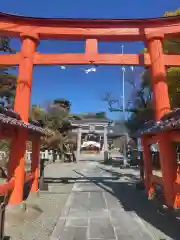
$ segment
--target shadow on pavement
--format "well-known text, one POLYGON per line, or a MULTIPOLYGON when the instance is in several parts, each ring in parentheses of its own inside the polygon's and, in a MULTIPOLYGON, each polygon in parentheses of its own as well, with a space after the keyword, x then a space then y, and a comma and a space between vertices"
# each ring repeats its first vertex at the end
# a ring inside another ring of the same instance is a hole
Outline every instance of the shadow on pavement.
POLYGON ((131 174, 124 174, 109 170, 101 168, 101 170, 107 171, 114 176, 118 177, 118 179, 124 178, 126 177, 130 179, 128 182, 124 181, 120 182, 116 181, 106 181, 100 182, 96 181, 92 181, 93 178, 86 177, 86 176, 79 172, 75 171, 76 173, 97 185, 105 191, 110 193, 118 199, 122 205, 125 211, 129 211, 134 212, 142 219, 161 231, 162 232, 173 239, 176 240, 180 239, 180 221, 176 218, 175 214, 169 211, 165 211, 160 205, 153 201, 149 201, 145 193, 136 189, 136 183, 139 178, 131 174))
MULTIPOLYGON (((116 176, 112 177, 88 177, 88 178, 81 176, 83 177, 68 177, 52 178, 44 178, 44 182, 47 183, 65 183, 80 182, 80 181, 87 182, 99 182, 110 181, 117 180, 120 178, 116 176)), ((77 172, 76 172, 76 173, 80 174, 77 172)))
MULTIPOLYGON (((113 175, 111 176, 115 176, 119 178, 126 176, 126 177, 131 178, 131 180, 139 181, 137 180, 139 180, 139 176, 135 176, 134 174, 128 173, 125 174, 119 173, 115 171, 100 167, 97 167, 100 169, 111 174, 113 175)), ((139 172, 139 170, 135 169, 136 170, 139 172)))

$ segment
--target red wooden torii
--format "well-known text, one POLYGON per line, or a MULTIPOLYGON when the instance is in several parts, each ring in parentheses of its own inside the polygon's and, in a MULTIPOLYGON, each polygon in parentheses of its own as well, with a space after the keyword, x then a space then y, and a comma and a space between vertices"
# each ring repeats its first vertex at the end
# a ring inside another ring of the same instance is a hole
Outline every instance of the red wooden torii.
MULTIPOLYGON (((155 111, 155 118, 157 121, 164 115, 170 111, 170 106, 168 94, 168 89, 166 81, 166 66, 180 66, 180 56, 176 55, 167 55, 163 53, 162 44, 162 40, 170 37, 174 38, 180 36, 180 17, 176 17, 149 19, 109 20, 63 19, 33 18, 11 15, 0 13, 0 35, 19 38, 22 40, 21 51, 15 54, 4 54, 0 56, 0 65, 5 65, 10 66, 15 65, 19 65, 19 70, 14 108, 25 122, 28 122, 32 83, 32 74, 34 65, 69 65, 86 64, 109 65, 140 65, 151 66, 152 74, 152 81, 155 111), (41 54, 35 51, 39 42, 44 39, 61 40, 86 40, 86 46, 85 53, 73 54, 41 54), (144 41, 148 49, 148 54, 98 54, 98 41, 144 41)), ((144 151, 145 171, 146 175, 145 180, 148 193, 151 188, 152 180, 152 172, 151 161, 149 155, 148 144, 158 140, 160 151, 160 158, 162 173, 162 181, 164 189, 167 206, 179 206, 178 199, 178 191, 173 190, 177 171, 175 153, 170 143, 171 139, 169 135, 165 133, 159 133, 156 137, 150 139, 146 136, 142 137, 144 151)), ((27 132, 23 130, 18 139, 17 138, 12 141, 12 146, 10 160, 10 171, 15 178, 15 182, 14 189, 11 195, 11 203, 16 204, 22 202, 22 196, 24 169, 24 156, 19 157, 18 151, 25 152, 26 149, 25 142, 27 138, 27 132)), ((179 134, 175 137, 180 139, 179 134)), ((40 151, 38 146, 36 150, 40 151)))

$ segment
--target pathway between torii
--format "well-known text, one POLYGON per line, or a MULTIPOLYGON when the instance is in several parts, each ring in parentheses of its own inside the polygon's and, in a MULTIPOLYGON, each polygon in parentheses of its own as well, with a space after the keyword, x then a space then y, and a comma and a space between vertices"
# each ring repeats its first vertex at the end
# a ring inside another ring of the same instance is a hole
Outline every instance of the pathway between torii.
MULTIPOLYGON (((143 197, 141 192, 137 191, 135 188, 134 182, 137 178, 138 172, 130 169, 122 170, 118 168, 108 167, 97 162, 89 161, 84 162, 79 162, 64 169, 56 167, 53 177, 57 177, 59 171, 61 171, 61 177, 73 177, 78 178, 82 177, 82 179, 76 181, 70 194, 63 211, 59 218, 50 239, 51 240, 121 240, 125 239, 140 240, 163 239, 176 239, 167 236, 163 233, 163 229, 156 225, 157 222, 165 224, 164 229, 168 230, 168 225, 166 226, 166 220, 162 223, 162 216, 156 212, 151 203, 147 201, 146 197, 143 197)), ((50 170, 46 169, 48 173, 50 170)))

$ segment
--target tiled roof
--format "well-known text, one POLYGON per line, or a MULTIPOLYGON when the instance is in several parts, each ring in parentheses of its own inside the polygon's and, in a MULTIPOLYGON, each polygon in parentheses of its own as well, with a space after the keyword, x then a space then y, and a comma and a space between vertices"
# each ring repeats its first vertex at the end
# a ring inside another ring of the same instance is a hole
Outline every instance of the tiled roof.
POLYGON ((143 128, 140 129, 136 134, 136 136, 138 136, 150 134, 154 134, 158 132, 164 131, 179 130, 180 130, 180 109, 174 109, 169 113, 164 116, 160 121, 155 121, 157 122, 150 121, 144 124, 143 128))
POLYGON ((108 119, 94 118, 83 118, 85 119, 77 120, 72 120, 72 124, 78 124, 76 125, 87 124, 96 124, 94 123, 102 124, 106 124, 110 121, 108 119))
POLYGON ((122 135, 128 134, 128 130, 123 122, 121 123, 116 123, 113 125, 108 127, 108 136, 111 137, 124 136, 122 135))
POLYGON ((9 125, 16 127, 18 127, 27 128, 29 131, 39 133, 37 134, 44 135, 51 135, 49 131, 47 129, 43 129, 43 128, 30 123, 26 123, 21 120, 20 121, 19 115, 12 111, 13 110, 8 110, 4 108, 3 110, 1 107, 0 112, 0 124, 9 125))

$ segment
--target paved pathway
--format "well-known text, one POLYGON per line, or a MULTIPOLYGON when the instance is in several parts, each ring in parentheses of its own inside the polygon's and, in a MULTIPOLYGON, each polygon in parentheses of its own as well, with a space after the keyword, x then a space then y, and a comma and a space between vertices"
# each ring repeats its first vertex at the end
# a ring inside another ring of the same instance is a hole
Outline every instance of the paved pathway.
MULTIPOLYGON (((149 240, 154 239, 151 234, 145 226, 142 220, 132 211, 125 211, 124 207, 116 195, 116 188, 117 184, 126 183, 127 185, 130 179, 126 176, 120 178, 116 175, 113 175, 111 171, 105 169, 99 164, 95 162, 87 162, 78 169, 77 164, 73 171, 76 176, 82 177, 82 180, 77 180, 74 185, 71 193, 68 199, 64 210, 59 219, 50 239, 53 240, 119 240, 127 239, 138 240, 149 240)), ((123 188, 119 193, 123 195, 123 188)))
POLYGON ((96 162, 81 161, 76 164, 56 163, 48 165, 45 169, 45 179, 49 182, 48 191, 40 191, 40 198, 34 198, 33 203, 31 197, 27 202, 28 206, 27 211, 17 215, 14 213, 6 211, 5 231, 6 235, 11 235, 13 240, 102 240, 115 240, 122 239, 141 240, 145 239, 166 240, 180 240, 180 226, 179 219, 159 208, 154 201, 148 201, 144 192, 136 190, 135 185, 138 175, 138 171, 131 169, 120 169, 117 165, 113 167, 104 165, 96 162), (70 183, 62 180, 67 178, 72 181, 70 183))

